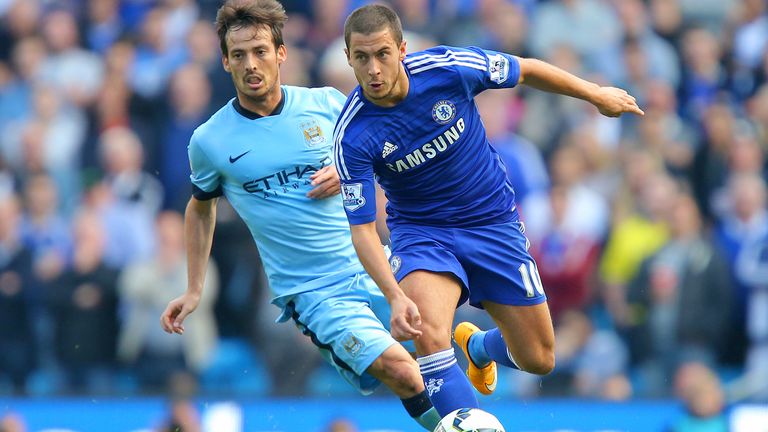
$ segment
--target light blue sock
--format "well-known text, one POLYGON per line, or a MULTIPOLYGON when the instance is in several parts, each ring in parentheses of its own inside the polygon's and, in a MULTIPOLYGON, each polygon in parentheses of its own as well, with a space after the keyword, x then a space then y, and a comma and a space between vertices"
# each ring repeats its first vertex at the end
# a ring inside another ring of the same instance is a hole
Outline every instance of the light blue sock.
POLYGON ((407 399, 401 399, 401 401, 406 410, 411 417, 424 428, 429 431, 433 431, 441 419, 441 417, 433 406, 425 390, 417 395, 407 399))
POLYGON ((472 387, 457 362, 454 353, 454 349, 450 348, 430 355, 417 358, 428 395, 434 407, 442 417, 459 408, 478 408, 479 404, 472 387))

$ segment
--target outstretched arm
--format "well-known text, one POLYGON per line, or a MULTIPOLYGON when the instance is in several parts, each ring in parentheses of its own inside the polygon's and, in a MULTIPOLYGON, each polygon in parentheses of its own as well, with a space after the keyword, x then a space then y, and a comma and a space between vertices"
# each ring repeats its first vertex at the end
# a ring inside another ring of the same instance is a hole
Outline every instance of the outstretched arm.
POLYGON ((408 340, 420 336, 421 332, 418 328, 422 322, 416 304, 408 298, 398 284, 392 272, 377 232, 375 222, 351 226, 352 240, 358 256, 366 271, 373 279, 389 302, 391 309, 391 334, 397 340, 408 340))
POLYGON ((591 103, 597 108, 601 114, 611 117, 617 117, 624 113, 645 114, 637 105, 635 98, 622 89, 614 87, 602 87, 597 84, 583 79, 553 65, 536 59, 518 57, 520 68, 520 78, 518 84, 524 84, 540 90, 569 96, 581 99, 591 103))
POLYGON ((186 317, 197 308, 203 291, 206 271, 215 227, 217 198, 202 200, 192 197, 187 205, 185 213, 185 235, 187 255, 187 265, 188 283, 186 293, 169 302, 161 317, 161 325, 165 332, 183 334, 184 330, 183 322, 186 317))

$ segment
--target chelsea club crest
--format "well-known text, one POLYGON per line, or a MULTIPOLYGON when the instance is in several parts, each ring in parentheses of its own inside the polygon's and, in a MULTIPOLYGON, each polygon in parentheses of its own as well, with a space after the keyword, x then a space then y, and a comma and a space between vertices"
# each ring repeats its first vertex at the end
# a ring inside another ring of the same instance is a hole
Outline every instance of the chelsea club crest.
POLYGON ((456 114, 456 110, 455 106, 451 101, 447 100, 441 100, 434 104, 432 111, 432 116, 434 121, 440 124, 446 124, 453 120, 456 114))

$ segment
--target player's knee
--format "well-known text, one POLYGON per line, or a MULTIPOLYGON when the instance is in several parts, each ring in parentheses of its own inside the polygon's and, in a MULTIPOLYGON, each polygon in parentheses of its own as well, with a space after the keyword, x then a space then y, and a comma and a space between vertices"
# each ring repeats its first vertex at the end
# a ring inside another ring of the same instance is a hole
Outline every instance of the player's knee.
POLYGON ((434 353, 441 351, 451 346, 451 328, 441 328, 437 326, 431 326, 427 324, 423 324, 421 328, 422 334, 415 342, 415 343, 421 352, 434 353))
POLYGON ((384 380, 395 393, 402 398, 411 397, 419 393, 423 390, 424 386, 419 370, 418 364, 414 360, 410 359, 394 359, 388 360, 382 363, 384 380))
POLYGON ((521 357, 520 359, 516 359, 519 367, 526 372, 538 375, 546 375, 552 372, 555 366, 555 357, 553 349, 542 348, 534 353, 529 354, 531 355, 521 357))

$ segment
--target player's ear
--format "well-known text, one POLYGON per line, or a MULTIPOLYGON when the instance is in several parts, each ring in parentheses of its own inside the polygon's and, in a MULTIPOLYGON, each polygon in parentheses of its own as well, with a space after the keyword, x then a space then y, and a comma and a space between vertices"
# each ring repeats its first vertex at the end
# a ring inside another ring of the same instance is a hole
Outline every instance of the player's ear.
POLYGON ((285 45, 280 45, 277 49, 277 54, 278 64, 280 64, 287 60, 287 50, 285 45))
POLYGON ((406 55, 406 46, 407 42, 406 40, 402 40, 402 41, 399 48, 399 55, 400 61, 403 61, 406 55))
POLYGON ((344 50, 345 55, 347 60, 348 65, 351 66, 352 66, 351 61, 349 49, 345 47, 344 50))
POLYGON ((222 58, 222 63, 223 67, 226 72, 231 73, 231 69, 229 63, 227 55, 222 55, 221 60, 222 58))

